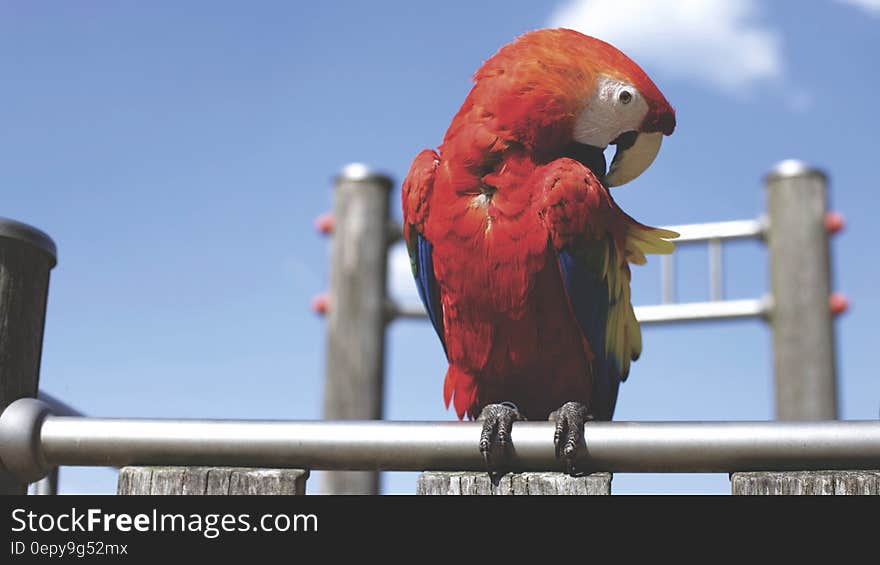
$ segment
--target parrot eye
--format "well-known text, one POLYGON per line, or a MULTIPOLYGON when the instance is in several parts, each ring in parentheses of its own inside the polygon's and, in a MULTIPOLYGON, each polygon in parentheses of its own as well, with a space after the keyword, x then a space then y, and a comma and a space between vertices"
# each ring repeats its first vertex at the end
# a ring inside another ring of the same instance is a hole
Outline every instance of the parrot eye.
POLYGON ((633 98, 632 93, 627 90, 622 90, 618 96, 618 100, 623 104, 627 104, 631 102, 633 98))

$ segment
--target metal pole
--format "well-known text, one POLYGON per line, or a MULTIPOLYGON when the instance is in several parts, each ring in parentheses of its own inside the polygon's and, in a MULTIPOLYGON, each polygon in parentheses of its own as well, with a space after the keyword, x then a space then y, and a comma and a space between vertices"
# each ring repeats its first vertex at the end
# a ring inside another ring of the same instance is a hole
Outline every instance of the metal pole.
MULTIPOLYGON (((335 226, 333 230, 329 308, 327 319, 326 379, 325 384, 324 415, 325 419, 382 419, 383 413, 384 352, 385 348, 387 253, 389 234, 389 200, 392 180, 360 164, 346 166, 336 180, 334 207, 335 226)), ((376 472, 328 473, 322 491, 332 494, 378 494, 379 478, 376 472)))
POLYGON ((675 274, 674 270, 675 266, 675 259, 673 255, 663 255, 661 258, 661 299, 663 304, 670 304, 675 302, 675 274))
POLYGON ((750 299, 702 302, 636 306, 634 310, 637 319, 641 325, 693 322, 716 320, 724 320, 766 317, 772 309, 771 300, 766 299, 750 299))
POLYGON ((714 238, 709 240, 708 244, 709 264, 710 292, 710 301, 721 301, 723 298, 723 252, 721 240, 714 238))
MULTIPOLYGON (((149 420, 63 417, 51 415, 43 402, 23 398, 9 407, 0 418, 0 456, 22 480, 35 481, 57 465, 121 466, 136 465, 239 466, 281 468, 368 470, 447 470, 480 471, 486 468, 478 447, 482 424, 474 422, 304 421, 149 420)), ((584 427, 586 448, 580 448, 577 461, 579 469, 620 472, 711 472, 832 469, 880 469, 880 421, 777 422, 593 422, 584 427)), ((511 437, 510 471, 557 471, 563 469, 553 447, 554 424, 547 422, 516 422, 511 437)))
POLYGON ((765 178, 770 226, 768 239, 772 291, 774 304, 771 321, 774 346, 774 371, 776 387, 776 417, 781 420, 828 420, 837 418, 837 396, 833 318, 829 306, 831 286, 828 236, 823 222, 827 208, 827 177, 823 172, 799 161, 790 160, 779 163, 765 178))
MULTIPOLYGON (((25 224, 10 219, 0 218, 0 411, 17 399, 37 395, 50 271, 56 263, 57 251, 54 242, 43 232, 25 224)), ((0 494, 26 494, 28 485, 17 480, 0 464, 0 494)))
POLYGON ((663 228, 674 231, 680 234, 674 241, 676 246, 687 243, 700 243, 715 239, 726 241, 763 238, 766 232, 766 221, 762 219, 754 219, 750 220, 742 220, 663 226, 663 228))
POLYGON ((53 467, 46 476, 34 484, 34 495, 58 495, 59 471, 59 467, 53 467))

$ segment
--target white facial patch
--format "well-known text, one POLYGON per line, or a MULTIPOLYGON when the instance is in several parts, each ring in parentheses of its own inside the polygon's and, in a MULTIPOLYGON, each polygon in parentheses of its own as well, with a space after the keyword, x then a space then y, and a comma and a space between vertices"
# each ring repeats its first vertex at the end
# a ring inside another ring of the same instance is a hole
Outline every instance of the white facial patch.
POLYGON ((573 134, 574 141, 584 144, 604 148, 622 133, 629 131, 637 131, 648 111, 648 105, 636 88, 632 85, 607 76, 600 75, 592 97, 586 104, 580 115, 576 117, 573 134))

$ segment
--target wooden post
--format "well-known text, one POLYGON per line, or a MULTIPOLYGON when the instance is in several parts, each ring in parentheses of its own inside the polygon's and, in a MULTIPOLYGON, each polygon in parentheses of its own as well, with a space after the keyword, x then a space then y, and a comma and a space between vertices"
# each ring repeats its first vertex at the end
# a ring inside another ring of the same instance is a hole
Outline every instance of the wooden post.
POLYGON ((119 473, 117 494, 122 495, 304 495, 306 491, 306 482, 309 475, 308 470, 292 469, 272 469, 225 467, 144 467, 132 466, 122 468, 119 473))
MULTIPOLYGON (((383 415, 383 395, 386 311, 387 250, 389 242, 389 199, 392 182, 390 178, 369 170, 362 164, 346 166, 336 180, 334 207, 335 226, 333 232, 327 337, 324 415, 326 419, 381 419, 383 415)), ((328 494, 377 494, 379 490, 379 474, 371 471, 327 473, 323 490, 328 494)))
POLYGON ((732 495, 880 495, 880 471, 810 471, 808 472, 741 472, 731 474, 732 495))
POLYGON ((782 420, 828 420, 837 418, 837 396, 833 318, 829 305, 831 286, 828 235, 824 222, 827 206, 827 178, 823 172, 797 161, 784 161, 775 167, 765 178, 769 219, 769 234, 768 238, 773 306, 771 322, 773 335, 776 394, 776 418, 782 420))
MULTIPOLYGON (((57 253, 55 244, 48 235, 32 227, 12 220, 0 218, 0 412, 15 400, 24 397, 33 397, 37 395, 50 270, 55 266, 57 253)), ((18 482, 0 465, 0 494, 26 494, 28 485, 18 482)))
POLYGON ((542 472, 510 473, 502 476, 497 485, 493 485, 487 473, 483 472, 424 472, 418 478, 417 495, 610 495, 612 475, 608 473, 596 473, 589 475, 573 477, 562 473, 542 472))

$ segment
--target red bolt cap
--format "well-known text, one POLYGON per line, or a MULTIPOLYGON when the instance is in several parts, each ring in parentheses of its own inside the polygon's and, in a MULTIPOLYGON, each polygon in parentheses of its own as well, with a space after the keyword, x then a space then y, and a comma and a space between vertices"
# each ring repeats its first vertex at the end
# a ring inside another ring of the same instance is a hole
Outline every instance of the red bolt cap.
POLYGON ((326 293, 322 293, 317 295, 312 299, 311 304, 311 308, 316 314, 323 315, 327 313, 329 306, 329 297, 326 293))
POLYGON ((328 212, 317 217, 315 221, 315 226, 318 232, 325 235, 329 235, 333 232, 335 225, 335 219, 332 213, 328 212))
POLYGON ((835 234, 841 231, 845 226, 845 220, 842 214, 834 211, 831 211, 826 213, 824 221, 826 230, 830 234, 835 234))
POLYGON ((843 313, 847 311, 849 307, 849 300, 844 294, 836 292, 829 297, 829 304, 831 311, 835 316, 843 313))

